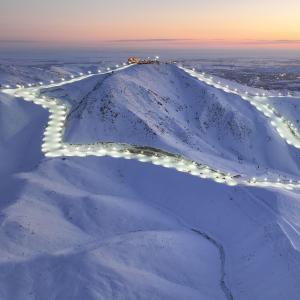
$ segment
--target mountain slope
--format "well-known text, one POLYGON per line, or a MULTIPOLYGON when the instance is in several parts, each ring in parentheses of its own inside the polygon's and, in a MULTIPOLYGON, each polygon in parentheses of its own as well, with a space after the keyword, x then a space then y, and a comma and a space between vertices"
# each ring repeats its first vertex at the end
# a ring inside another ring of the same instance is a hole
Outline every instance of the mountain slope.
MULTIPOLYGON (((0 97, 1 125, 0 138, 6 164, 0 164, 4 174, 10 174, 4 186, 0 186, 2 196, 0 209, 0 299, 178 299, 273 299, 298 299, 300 275, 300 211, 299 192, 237 186, 231 187, 149 164, 105 157, 65 158, 45 159, 40 151, 41 135, 46 122, 46 113, 35 105, 10 98, 0 97), (12 124, 12 116, 18 116, 18 122, 12 124)), ((276 172, 282 172, 281 161, 287 160, 287 172, 297 172, 297 152, 286 146, 276 135, 262 116, 239 98, 220 93, 188 77, 174 67, 161 65, 157 67, 149 66, 135 67, 107 77, 98 76, 53 90, 49 93, 69 102, 73 108, 66 134, 66 140, 83 143, 105 138, 166 148, 207 161, 227 169, 258 172, 251 158, 255 154, 262 164, 276 172), (99 114, 109 92, 113 95, 109 107, 125 115, 123 119, 110 113, 99 114), (237 163, 234 149, 246 149, 251 141, 254 153, 246 152, 247 160, 237 163), (266 132, 271 133, 271 140, 282 152, 278 154, 263 148, 266 132), (235 135, 244 126, 253 130, 240 140, 235 135), (192 132, 189 136, 195 142, 186 141, 184 128, 188 123, 192 132), (235 120, 237 128, 231 131, 225 126, 228 120, 235 120), (198 122, 211 124, 205 131, 198 127, 198 122), (214 106, 222 107, 223 114, 215 113, 214 106), (144 134, 150 129, 158 131, 152 136, 144 134), (136 123, 144 122, 143 127, 130 127, 136 123), (170 97, 161 105, 156 103, 165 97, 170 97), (194 119, 195 110, 199 113, 199 120, 194 119), (221 151, 224 158, 218 158, 221 151)))
POLYGON ((221 280, 224 272, 225 285, 236 299, 281 299, 285 296, 296 300, 299 293, 300 268, 299 245, 299 219, 293 216, 300 214, 297 194, 246 188, 231 188, 170 170, 136 162, 103 158, 71 158, 66 160, 52 159, 43 161, 35 172, 18 175, 27 183, 14 203, 2 211, 1 240, 1 280, 1 293, 8 299, 13 298, 18 299, 24 295, 41 298, 46 294, 59 299, 71 298, 80 299, 85 295, 90 299, 147 299, 153 295, 158 299, 181 299, 185 296, 189 299, 228 299, 221 287, 221 280), (221 254, 212 241, 217 241, 223 248, 225 256, 221 254), (68 285, 77 285, 75 290, 67 289, 68 285))
POLYGON ((47 94, 68 102, 71 108, 65 135, 66 141, 73 143, 92 143, 98 141, 110 141, 152 146, 183 155, 187 157, 230 172, 245 173, 253 175, 271 173, 275 170, 294 175, 299 174, 299 161, 296 150, 285 143, 262 114, 238 96, 223 92, 198 81, 187 75, 175 66, 169 65, 138 66, 110 75, 96 77, 47 91, 47 94))

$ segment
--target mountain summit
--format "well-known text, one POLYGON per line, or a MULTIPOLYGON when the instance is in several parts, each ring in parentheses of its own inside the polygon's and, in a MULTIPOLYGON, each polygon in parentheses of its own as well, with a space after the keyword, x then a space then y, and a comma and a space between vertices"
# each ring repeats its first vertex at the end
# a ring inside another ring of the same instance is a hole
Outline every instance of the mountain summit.
POLYGON ((284 174, 297 174, 299 170, 299 161, 295 157, 295 150, 283 141, 266 118, 251 105, 243 100, 237 95, 230 94, 212 87, 193 78, 174 65, 163 64, 159 65, 140 65, 115 73, 102 76, 98 76, 47 91, 46 94, 60 99, 69 104, 70 109, 65 135, 66 142, 81 144, 92 143, 100 141, 119 142, 160 148, 215 167, 217 169, 224 169, 230 172, 256 175, 279 170, 284 174))

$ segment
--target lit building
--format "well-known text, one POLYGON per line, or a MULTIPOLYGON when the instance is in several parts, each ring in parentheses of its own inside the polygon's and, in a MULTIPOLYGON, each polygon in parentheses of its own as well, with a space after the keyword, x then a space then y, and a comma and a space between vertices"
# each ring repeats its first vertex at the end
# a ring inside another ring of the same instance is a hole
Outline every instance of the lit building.
POLYGON ((136 64, 140 62, 140 61, 141 60, 136 57, 129 57, 128 59, 128 63, 131 64, 136 64))

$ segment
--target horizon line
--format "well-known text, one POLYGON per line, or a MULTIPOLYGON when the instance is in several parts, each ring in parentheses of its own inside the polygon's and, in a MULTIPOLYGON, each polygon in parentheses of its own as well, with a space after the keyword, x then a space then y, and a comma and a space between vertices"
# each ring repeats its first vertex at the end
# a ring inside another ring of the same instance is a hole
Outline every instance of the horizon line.
POLYGON ((226 47, 265 46, 274 47, 287 46, 295 47, 300 46, 300 39, 206 39, 184 38, 147 38, 141 39, 138 38, 134 39, 122 39, 102 40, 80 41, 58 41, 52 40, 14 39, 0 39, 0 46, 15 45, 30 45, 34 44, 41 45, 61 45, 70 46, 74 45, 83 46, 116 46, 116 44, 120 44, 120 46, 136 44, 140 47, 143 42, 147 46, 151 46, 154 44, 158 44, 162 46, 166 44, 170 47, 171 46, 201 47, 211 47, 215 48, 226 47))

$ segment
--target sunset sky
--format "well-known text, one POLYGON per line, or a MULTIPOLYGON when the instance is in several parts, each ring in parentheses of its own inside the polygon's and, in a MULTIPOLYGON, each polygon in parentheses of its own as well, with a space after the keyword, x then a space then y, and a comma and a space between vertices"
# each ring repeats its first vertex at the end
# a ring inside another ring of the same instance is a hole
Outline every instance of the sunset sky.
POLYGON ((73 0, 0 0, 0 43, 25 42, 39 42, 57 44, 98 45, 104 44, 113 45, 140 45, 146 47, 151 45, 189 47, 199 46, 208 47, 275 47, 300 48, 300 0, 166 0, 73 0))

